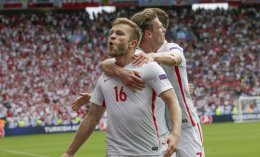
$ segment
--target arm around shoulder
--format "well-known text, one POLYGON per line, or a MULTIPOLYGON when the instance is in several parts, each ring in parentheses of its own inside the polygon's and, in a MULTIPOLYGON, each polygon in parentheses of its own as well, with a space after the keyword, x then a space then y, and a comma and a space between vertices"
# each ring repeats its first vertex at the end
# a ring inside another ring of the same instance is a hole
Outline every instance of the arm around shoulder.
POLYGON ((123 83, 124 84, 131 89, 135 91, 136 90, 142 90, 144 87, 144 83, 140 76, 139 72, 134 70, 128 70, 121 67, 115 64, 115 60, 113 59, 108 59, 104 61, 100 64, 100 66, 101 70, 107 75, 111 76, 115 76, 119 78, 120 78, 123 83))
POLYGON ((175 66, 180 64, 182 60, 181 56, 179 54, 172 52, 167 52, 163 53, 154 53, 150 54, 153 55, 154 61, 157 61, 155 62, 163 64, 168 65, 173 65, 175 66))
POLYGON ((119 72, 122 68, 118 66, 115 64, 115 59, 113 58, 109 58, 111 59, 107 59, 103 61, 100 65, 101 70, 107 75, 112 76, 119 76, 119 72))

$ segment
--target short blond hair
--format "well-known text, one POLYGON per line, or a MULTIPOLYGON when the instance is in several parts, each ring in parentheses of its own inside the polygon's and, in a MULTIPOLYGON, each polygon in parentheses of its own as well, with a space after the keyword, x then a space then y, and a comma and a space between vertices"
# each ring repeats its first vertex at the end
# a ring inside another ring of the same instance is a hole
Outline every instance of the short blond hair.
POLYGON ((142 32, 140 28, 139 28, 137 24, 126 18, 118 18, 114 20, 112 24, 112 28, 115 25, 121 24, 125 24, 131 27, 133 32, 132 31, 130 39, 133 40, 137 40, 138 42, 137 46, 138 46, 141 40, 142 36, 142 32))
POLYGON ((133 15, 130 20, 137 24, 141 29, 144 33, 145 30, 153 29, 153 20, 158 17, 157 16, 155 11, 151 9, 146 9, 142 11, 133 15))

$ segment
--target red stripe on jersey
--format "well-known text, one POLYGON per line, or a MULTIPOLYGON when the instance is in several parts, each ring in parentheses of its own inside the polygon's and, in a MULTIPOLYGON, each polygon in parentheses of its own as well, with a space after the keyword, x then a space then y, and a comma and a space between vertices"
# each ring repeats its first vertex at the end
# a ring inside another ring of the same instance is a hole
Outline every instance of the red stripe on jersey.
POLYGON ((197 127, 199 131, 201 143, 202 143, 202 147, 204 145, 203 142, 202 134, 200 125, 201 124, 197 123, 197 127))
POLYGON ((155 103, 156 97, 156 93, 153 89, 152 96, 152 114, 154 123, 156 130, 157 136, 160 144, 160 140, 158 131, 158 127, 155 115, 155 103))
POLYGON ((105 107, 106 109, 106 105, 105 100, 103 100, 102 107, 105 107))
POLYGON ((190 110, 187 104, 185 95, 184 94, 183 87, 182 86, 182 82, 178 66, 175 66, 175 71, 177 76, 179 88, 180 88, 183 100, 187 111, 190 118, 190 120, 192 124, 192 126, 195 126, 195 123, 191 115, 190 110))

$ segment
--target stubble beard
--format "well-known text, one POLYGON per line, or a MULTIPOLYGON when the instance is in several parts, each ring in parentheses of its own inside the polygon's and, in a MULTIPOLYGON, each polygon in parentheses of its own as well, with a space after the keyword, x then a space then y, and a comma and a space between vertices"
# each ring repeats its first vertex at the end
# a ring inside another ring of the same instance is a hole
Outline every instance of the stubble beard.
POLYGON ((118 45, 117 50, 116 49, 114 53, 113 53, 108 54, 112 57, 116 57, 126 55, 127 53, 127 49, 126 45, 122 43, 123 44, 118 45))

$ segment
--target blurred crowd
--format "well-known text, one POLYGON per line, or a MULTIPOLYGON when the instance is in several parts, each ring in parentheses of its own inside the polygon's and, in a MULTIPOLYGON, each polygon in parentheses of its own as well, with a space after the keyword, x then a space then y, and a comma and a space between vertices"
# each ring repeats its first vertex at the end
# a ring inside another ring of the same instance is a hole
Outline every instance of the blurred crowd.
MULTIPOLYGON (((106 41, 111 22, 117 17, 130 17, 136 10, 119 9, 114 13, 101 12, 90 19, 88 13, 80 11, 65 13, 50 12, 46 13, 16 14, 0 14, 0 113, 0 117, 5 118, 9 128, 30 126, 45 125, 78 124, 87 111, 84 107, 76 112, 72 111, 71 104, 80 92, 91 92, 101 72, 98 66, 102 60, 107 59, 106 41)), ((195 90, 193 94, 194 104, 199 114, 216 114, 216 110, 220 114, 231 114, 240 96, 260 96, 259 74, 260 68, 259 62, 260 58, 260 12, 255 8, 245 8, 237 10, 201 10, 193 11, 185 9, 176 10, 172 9, 167 10, 170 16, 170 23, 167 33, 168 41, 176 42, 183 47, 187 62, 189 83, 194 84, 195 90)))

